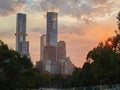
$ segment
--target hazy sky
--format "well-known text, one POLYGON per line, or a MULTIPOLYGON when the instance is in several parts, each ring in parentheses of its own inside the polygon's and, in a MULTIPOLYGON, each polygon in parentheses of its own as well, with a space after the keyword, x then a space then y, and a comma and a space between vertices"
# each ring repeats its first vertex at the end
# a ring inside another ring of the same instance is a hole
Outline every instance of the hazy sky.
POLYGON ((16 30, 16 14, 19 12, 28 14, 27 15, 27 31, 28 35, 27 40, 29 40, 30 44, 30 52, 32 59, 33 62, 38 61, 40 57, 40 36, 46 33, 46 12, 51 11, 53 11, 58 12, 59 18, 58 16, 59 30, 58 28, 59 36, 59 40, 63 40, 66 42, 67 48, 67 56, 70 56, 71 59, 74 64, 81 67, 86 60, 86 56, 88 52, 89 51, 93 49, 100 41, 104 41, 109 37, 114 35, 114 30, 118 29, 117 28, 117 20, 116 18, 117 14, 120 10, 120 0, 25 0, 0 0, 0 39, 2 40, 10 46, 8 47, 15 49, 15 36, 14 34, 16 30))

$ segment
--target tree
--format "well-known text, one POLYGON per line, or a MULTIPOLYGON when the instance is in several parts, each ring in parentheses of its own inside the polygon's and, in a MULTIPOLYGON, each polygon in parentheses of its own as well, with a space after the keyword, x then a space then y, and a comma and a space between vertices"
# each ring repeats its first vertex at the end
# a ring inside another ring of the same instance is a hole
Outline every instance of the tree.
POLYGON ((97 80, 93 71, 92 66, 89 62, 85 62, 82 68, 81 77, 81 82, 83 86, 85 86, 96 85, 97 81, 97 80))
POLYGON ((82 85, 81 78, 82 80, 82 72, 81 74, 82 70, 81 68, 75 68, 75 69, 71 77, 70 76, 71 87, 78 87, 82 85))
POLYGON ((93 72, 94 71, 96 76, 97 76, 98 81, 102 84, 116 83, 120 83, 120 77, 119 77, 120 75, 120 12, 119 12, 117 17, 118 21, 118 26, 119 32, 115 34, 117 35, 116 36, 108 38, 105 42, 105 44, 103 43, 99 43, 97 47, 96 47, 87 54, 87 58, 86 56, 88 62, 90 62, 91 59, 92 61, 92 63, 91 64, 93 68, 93 72))
POLYGON ((39 77, 38 73, 40 73, 35 69, 33 67, 33 65, 30 59, 25 56, 22 56, 17 52, 13 50, 8 48, 7 44, 4 44, 0 39, 0 90, 14 90, 22 88, 33 88, 38 87, 39 81, 40 80, 39 77))

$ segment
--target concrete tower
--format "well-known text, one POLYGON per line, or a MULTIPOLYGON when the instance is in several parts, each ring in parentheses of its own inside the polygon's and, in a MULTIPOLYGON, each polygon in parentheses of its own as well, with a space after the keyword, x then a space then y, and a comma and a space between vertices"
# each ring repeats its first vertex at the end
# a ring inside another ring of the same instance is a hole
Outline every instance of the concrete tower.
POLYGON ((49 45, 57 47, 57 37, 58 29, 57 22, 58 22, 57 18, 58 14, 54 12, 47 12, 47 47, 49 45))
POLYGON ((18 13, 17 16, 16 30, 16 34, 15 32, 16 38, 16 50, 21 53, 22 57, 24 55, 29 56, 29 43, 30 42, 26 41, 26 35, 27 37, 26 30, 26 14, 18 13))

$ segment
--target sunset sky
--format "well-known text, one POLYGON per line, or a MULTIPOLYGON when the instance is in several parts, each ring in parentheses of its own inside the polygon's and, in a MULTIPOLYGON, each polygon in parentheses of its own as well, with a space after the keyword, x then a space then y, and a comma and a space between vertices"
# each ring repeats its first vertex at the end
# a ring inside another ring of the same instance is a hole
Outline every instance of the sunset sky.
POLYGON ((51 11, 58 12, 59 17, 58 18, 58 27, 59 25, 58 32, 59 32, 58 36, 58 40, 63 40, 66 42, 67 48, 67 56, 69 56, 70 57, 72 62, 79 67, 83 65, 83 64, 86 60, 86 56, 88 52, 94 48, 99 42, 104 41, 109 37, 115 35, 114 30, 117 30, 117 20, 116 18, 117 14, 120 10, 120 0, 25 0, 0 0, 0 40, 2 40, 6 43, 7 43, 9 47, 15 49, 15 35, 14 35, 16 31, 16 14, 20 12, 21 13, 26 13, 27 15, 27 32, 28 34, 27 39, 30 43, 30 54, 34 63, 39 60, 40 56, 40 36, 46 33, 46 12, 51 11))

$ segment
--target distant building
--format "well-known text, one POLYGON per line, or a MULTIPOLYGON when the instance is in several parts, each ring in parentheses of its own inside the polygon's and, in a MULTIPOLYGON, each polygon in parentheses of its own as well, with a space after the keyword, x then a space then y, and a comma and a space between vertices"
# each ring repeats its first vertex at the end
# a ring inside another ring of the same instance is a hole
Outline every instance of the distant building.
POLYGON ((66 45, 64 41, 59 41, 58 43, 58 47, 57 52, 58 54, 57 53, 58 59, 66 58, 66 45))
POLYGON ((57 47, 57 37, 58 29, 57 22, 58 24, 57 18, 58 14, 54 12, 47 12, 47 47, 49 45, 57 47))
POLYGON ((58 14, 54 12, 47 12, 47 30, 46 35, 42 35, 41 38, 41 45, 40 43, 41 47, 40 45, 41 49, 40 51, 41 57, 40 59, 41 61, 39 61, 36 63, 40 70, 41 68, 42 70, 43 71, 47 72, 46 71, 50 73, 54 73, 56 70, 56 66, 58 66, 54 63, 57 61, 57 36, 58 38, 57 33, 58 33, 57 20, 58 17, 57 16, 58 14), (42 69, 40 66, 40 65, 42 65, 42 69), (42 64, 41 63, 42 61, 42 64))
POLYGON ((20 50, 22 57, 24 55, 29 56, 29 42, 27 41, 21 41, 21 52, 20 50))
POLYGON ((70 58, 66 57, 66 43, 63 41, 61 41, 57 42, 58 33, 58 29, 57 22, 58 14, 54 12, 47 12, 47 34, 42 36, 41 37, 41 55, 40 62, 39 60, 36 64, 36 66, 41 72, 45 73, 43 72, 47 72, 51 74, 56 74, 67 75, 71 75, 74 69, 74 66, 70 60, 70 58))
MULTIPOLYGON (((56 61, 46 60, 41 62, 43 62, 43 67, 41 68, 43 72, 47 72, 51 74, 59 74, 58 71, 58 63, 56 61)), ((39 67, 40 69, 40 66, 39 67)))
POLYGON ((36 68, 40 70, 40 72, 44 72, 45 70, 44 69, 44 65, 43 61, 37 61, 36 64, 36 68))
POLYGON ((26 41, 26 35, 27 37, 26 30, 26 14, 18 13, 17 16, 16 30, 16 34, 15 32, 16 38, 16 50, 22 54, 20 55, 25 55, 29 57, 29 43, 30 42, 26 41))
POLYGON ((44 69, 45 67, 45 72, 53 73, 52 72, 52 61, 50 60, 46 60, 44 64, 45 64, 44 67, 45 65, 44 69))
POLYGON ((59 60, 59 74, 64 75, 71 75, 73 72, 75 67, 72 63, 69 57, 65 58, 63 58, 59 60))
POLYGON ((43 60, 43 52, 46 45, 46 35, 42 35, 41 38, 41 39, 40 43, 41 41, 40 45, 41 49, 40 52, 41 50, 40 55, 41 53, 40 58, 41 56, 40 60, 43 60))
POLYGON ((52 46, 47 46, 44 48, 43 55, 43 60, 47 60, 56 61, 56 47, 52 46))

